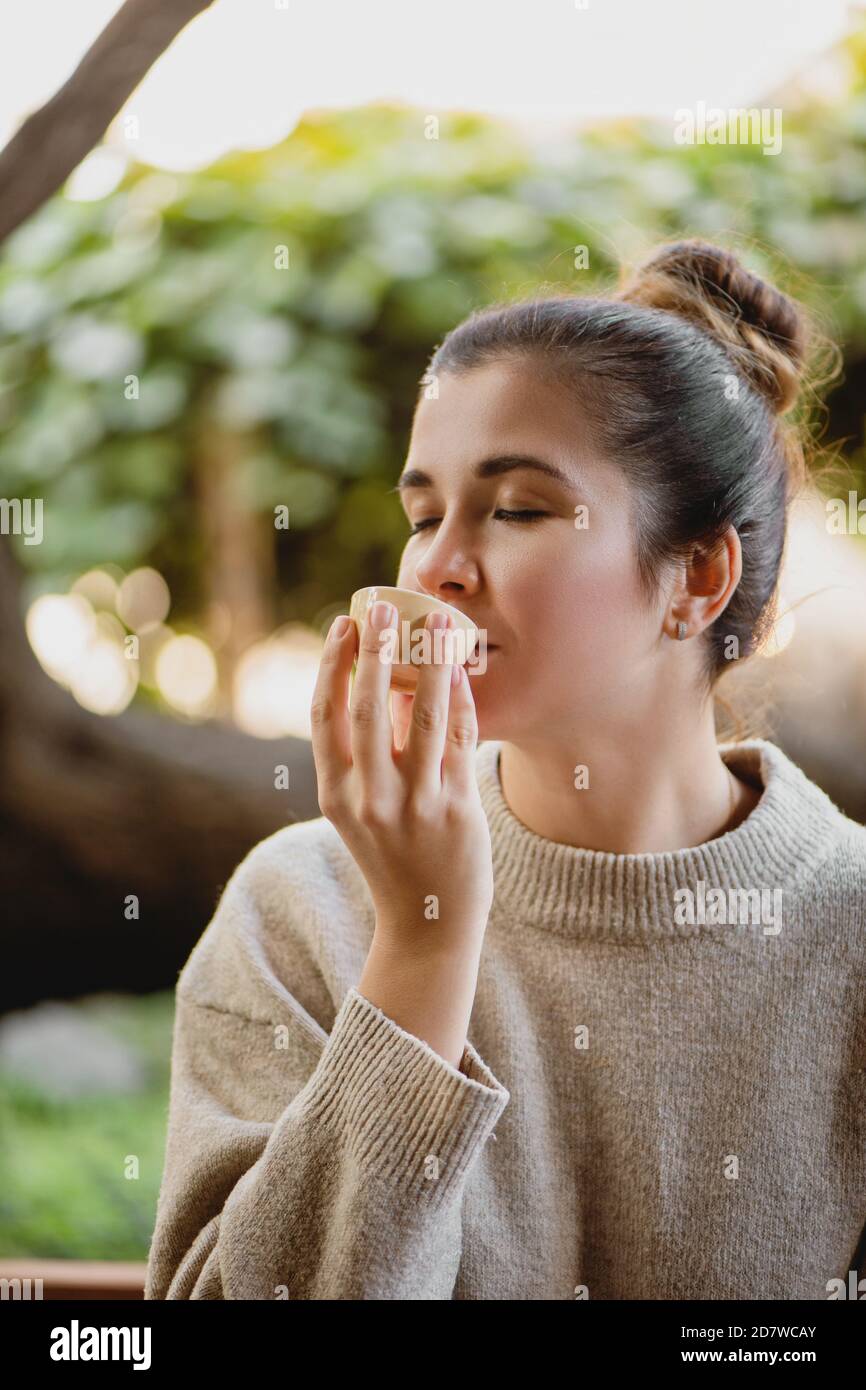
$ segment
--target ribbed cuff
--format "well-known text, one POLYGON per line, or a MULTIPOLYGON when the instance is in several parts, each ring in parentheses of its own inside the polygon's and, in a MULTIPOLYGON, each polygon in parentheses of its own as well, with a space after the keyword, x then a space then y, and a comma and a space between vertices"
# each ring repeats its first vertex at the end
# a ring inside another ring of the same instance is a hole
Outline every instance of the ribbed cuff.
POLYGON ((361 1167, 435 1207, 451 1197, 465 1178, 510 1099, 510 1092, 499 1082, 470 1044, 466 1043, 459 1071, 421 1040, 406 1031, 355 989, 348 989, 319 1062, 295 1102, 308 1115, 340 1135, 361 1167))

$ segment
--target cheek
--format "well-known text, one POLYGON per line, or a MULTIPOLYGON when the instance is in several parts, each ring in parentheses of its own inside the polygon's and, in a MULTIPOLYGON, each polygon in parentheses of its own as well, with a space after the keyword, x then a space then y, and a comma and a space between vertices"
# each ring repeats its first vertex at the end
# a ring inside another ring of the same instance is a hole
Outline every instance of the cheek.
POLYGON ((559 650, 598 655, 598 649, 607 650, 621 646, 623 641, 632 639, 639 606, 632 554, 616 534, 590 537, 585 533, 577 533, 575 538, 568 536, 555 546, 542 547, 516 565, 513 575, 513 601, 519 610, 519 619, 514 625, 533 646, 542 641, 549 650, 552 642, 559 650))
POLYGON ((407 555, 407 550, 404 550, 399 563, 397 576, 394 581, 394 587, 417 588, 417 584, 414 567, 407 555))
MULTIPOLYGON (((553 538, 550 532, 521 544, 512 543, 487 556, 486 567, 492 608, 525 653, 540 651, 559 653, 561 662, 589 657, 601 662, 635 638, 635 629, 640 621, 640 602, 634 560, 625 536, 614 529, 592 535, 581 531, 566 531, 553 538)), ((402 554, 394 583, 399 587, 418 588, 411 542, 402 554)))

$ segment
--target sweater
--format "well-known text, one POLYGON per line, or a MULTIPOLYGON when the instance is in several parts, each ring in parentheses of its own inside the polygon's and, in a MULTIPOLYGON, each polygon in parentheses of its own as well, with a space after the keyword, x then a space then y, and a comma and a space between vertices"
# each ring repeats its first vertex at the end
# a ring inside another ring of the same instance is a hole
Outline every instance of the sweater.
POLYGON ((861 1240, 866 1232, 866 828, 847 818, 774 742, 754 739, 718 746, 724 762, 763 791, 752 812, 733 830, 697 846, 664 853, 616 854, 545 840, 517 820, 502 795, 497 740, 478 744, 475 770, 491 834, 495 886, 465 1050, 458 1069, 372 1004, 356 989, 371 942, 375 915, 365 880, 332 824, 325 817, 288 825, 257 845, 236 869, 178 978, 165 1160, 144 1289, 146 1299, 664 1300, 829 1298, 832 1280, 864 1272, 861 1240))

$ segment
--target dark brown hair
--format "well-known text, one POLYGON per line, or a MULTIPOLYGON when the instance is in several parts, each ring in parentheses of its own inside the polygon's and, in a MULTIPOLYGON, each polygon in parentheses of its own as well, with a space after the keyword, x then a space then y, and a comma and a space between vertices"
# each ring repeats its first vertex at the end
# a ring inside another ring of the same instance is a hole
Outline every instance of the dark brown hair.
POLYGON ((688 560, 698 545, 712 554, 730 524, 739 532, 743 575, 725 610, 704 632, 703 688, 707 695, 730 665, 729 638, 739 658, 749 657, 765 641, 775 623, 778 578, 786 539, 788 507, 806 480, 805 421, 782 420, 798 404, 811 351, 827 344, 802 306, 745 268, 733 253, 695 239, 664 245, 634 273, 623 270, 618 287, 606 297, 547 296, 479 308, 447 335, 432 357, 426 373, 461 373, 501 360, 522 360, 569 391, 579 404, 593 445, 622 468, 637 500, 632 517, 641 587, 648 597, 655 594, 663 570, 670 562, 688 560))

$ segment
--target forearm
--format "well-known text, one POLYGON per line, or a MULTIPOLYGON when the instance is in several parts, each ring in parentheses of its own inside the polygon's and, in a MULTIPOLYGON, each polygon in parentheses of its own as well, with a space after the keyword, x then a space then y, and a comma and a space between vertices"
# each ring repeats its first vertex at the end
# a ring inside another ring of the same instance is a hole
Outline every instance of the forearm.
POLYGON ((387 933, 377 928, 357 989, 402 1028, 427 1044, 454 1067, 459 1069, 467 1038, 468 1027, 476 991, 483 931, 468 931, 458 945, 425 943, 417 952, 407 951, 404 944, 389 943, 387 933))
POLYGON ((462 1237, 460 1210, 464 1183, 510 1097, 477 1056, 463 1075, 417 1037, 402 1029, 356 989, 349 989, 315 1065, 311 1062, 309 1038, 289 1028, 289 1049, 275 1049, 271 1023, 238 1017, 179 996, 173 1050, 173 1081, 164 1177, 146 1284, 147 1299, 450 1299, 460 1261, 462 1237), (260 1092, 267 1086, 274 1101, 255 1108, 243 1101, 245 1077, 253 1058, 260 1092), (266 1126, 259 1117, 273 1109, 276 1119, 266 1126))

